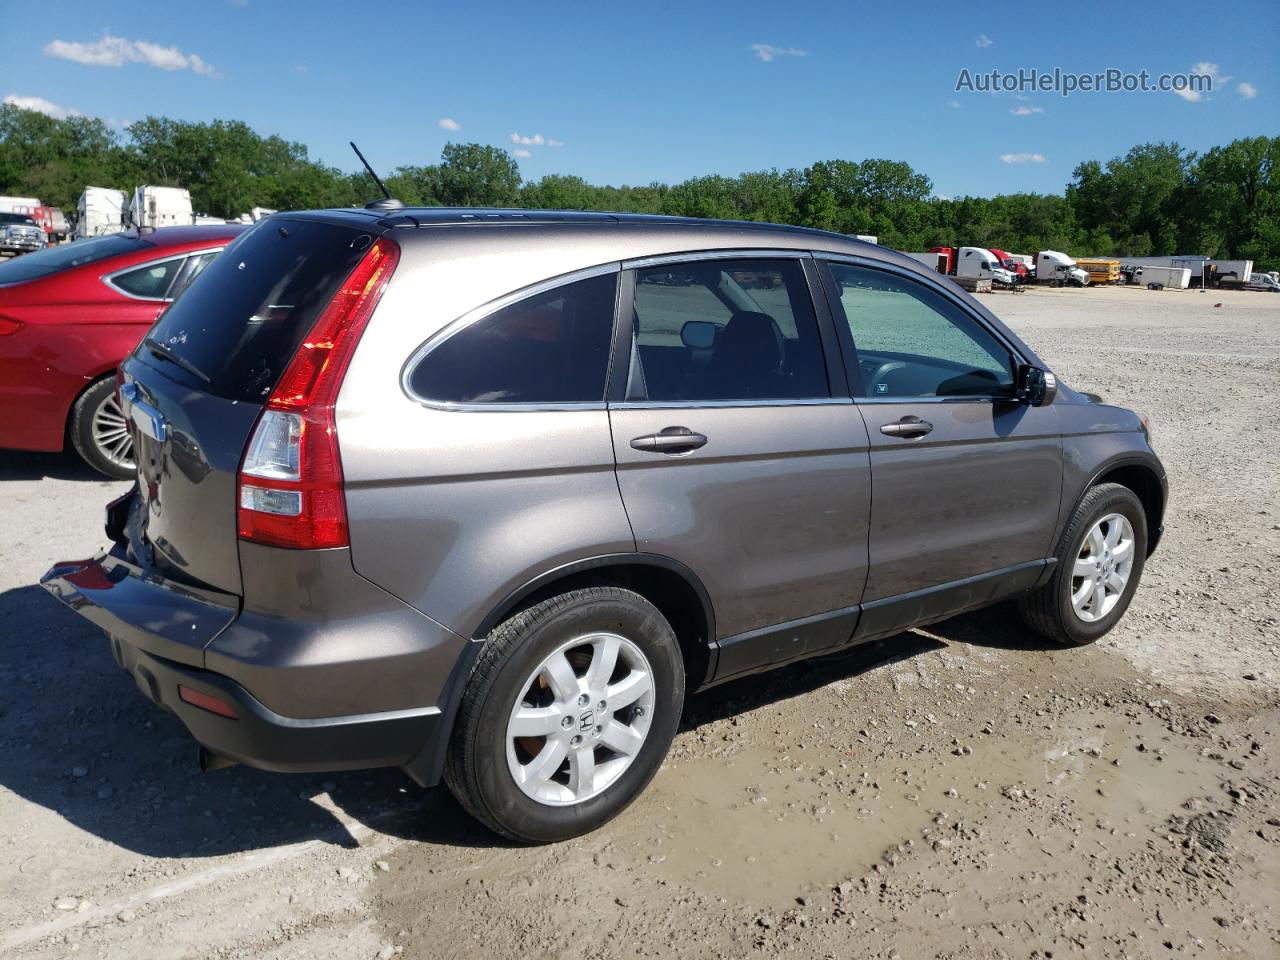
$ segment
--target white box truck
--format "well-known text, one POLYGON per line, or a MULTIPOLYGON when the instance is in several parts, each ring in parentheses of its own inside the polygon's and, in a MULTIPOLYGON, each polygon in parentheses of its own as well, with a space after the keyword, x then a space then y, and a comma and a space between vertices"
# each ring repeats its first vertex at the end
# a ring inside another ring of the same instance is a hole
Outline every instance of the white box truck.
POLYGON ((1046 250, 1037 252, 1035 259, 1034 280, 1038 283, 1045 283, 1057 286, 1070 285, 1083 287, 1088 285, 1089 279, 1088 273, 1077 265, 1073 258, 1059 251, 1046 250))
POLYGON ((72 239, 79 239, 123 231, 126 199, 126 193, 121 190, 92 186, 87 186, 79 198, 77 204, 77 220, 72 239))
POLYGON ((945 259, 944 255, 936 252, 904 252, 904 255, 925 265, 930 269, 940 273, 945 272, 945 259))
POLYGON ((155 228, 192 225, 194 220, 189 191, 184 188, 148 185, 136 187, 128 206, 127 219, 130 226, 155 228))

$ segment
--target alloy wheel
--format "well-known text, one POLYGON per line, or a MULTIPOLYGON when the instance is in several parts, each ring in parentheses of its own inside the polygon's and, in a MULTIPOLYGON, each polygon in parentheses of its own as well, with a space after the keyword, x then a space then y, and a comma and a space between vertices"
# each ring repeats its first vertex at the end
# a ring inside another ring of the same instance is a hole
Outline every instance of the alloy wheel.
POLYGON ((526 680, 510 713, 506 735, 506 754, 509 771, 522 792, 537 802, 558 807, 580 803, 602 793, 630 767, 648 736, 655 702, 653 671, 637 644, 618 634, 603 632, 584 635, 566 642, 542 661, 526 680))
POLYGON ((113 393, 107 396, 94 412, 92 423, 92 435, 93 443, 104 458, 116 465, 126 469, 133 469, 135 465, 133 457, 133 439, 127 427, 126 418, 113 393))
POLYGON ((1122 514, 1114 513, 1105 516, 1096 522, 1085 536, 1074 564, 1071 583, 1071 603, 1076 616, 1084 622, 1092 623, 1108 615, 1120 600, 1126 590, 1133 568, 1135 548, 1134 532, 1130 521, 1122 514))

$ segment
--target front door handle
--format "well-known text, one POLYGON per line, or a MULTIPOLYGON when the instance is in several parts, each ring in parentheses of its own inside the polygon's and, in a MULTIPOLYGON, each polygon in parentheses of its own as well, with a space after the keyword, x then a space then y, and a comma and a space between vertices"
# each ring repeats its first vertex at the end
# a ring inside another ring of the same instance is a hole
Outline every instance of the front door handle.
POLYGON ((707 444, 707 437, 682 426, 673 426, 665 428, 657 433, 634 438, 630 442, 631 448, 642 451, 669 454, 674 454, 690 452, 707 444))
POLYGON ((909 415, 896 422, 882 425, 880 429, 881 434, 909 439, 921 437, 932 431, 933 427, 932 423, 924 421, 917 417, 909 415))

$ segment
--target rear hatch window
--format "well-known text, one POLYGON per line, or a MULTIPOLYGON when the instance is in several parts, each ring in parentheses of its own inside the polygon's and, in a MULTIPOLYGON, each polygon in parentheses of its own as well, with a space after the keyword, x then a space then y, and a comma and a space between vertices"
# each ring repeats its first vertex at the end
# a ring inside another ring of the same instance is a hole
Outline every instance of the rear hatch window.
POLYGON ((230 400, 264 402, 310 328, 373 241, 374 235, 331 223, 274 218, 250 229, 209 265, 176 303, 167 310, 148 336, 176 361, 166 374, 184 378, 207 393, 230 400))

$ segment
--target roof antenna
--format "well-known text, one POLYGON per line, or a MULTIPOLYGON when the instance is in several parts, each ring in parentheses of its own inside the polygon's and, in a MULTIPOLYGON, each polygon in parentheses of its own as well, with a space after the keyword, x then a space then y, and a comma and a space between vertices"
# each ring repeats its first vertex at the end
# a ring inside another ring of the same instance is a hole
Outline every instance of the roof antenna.
POLYGON ((348 142, 361 162, 384 196, 383 199, 376 200, 365 204, 365 209, 390 210, 404 209, 403 202, 393 197, 390 192, 353 141, 348 142))

